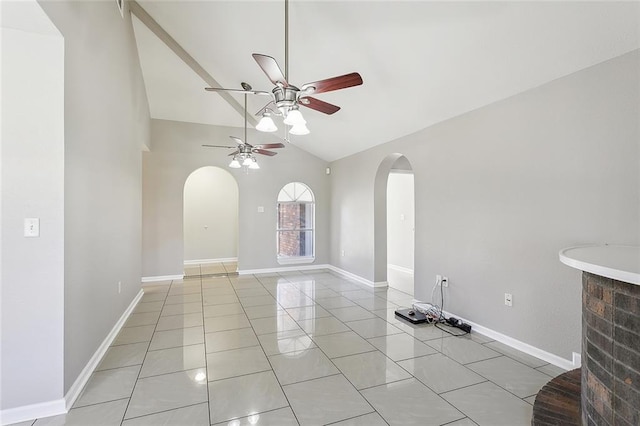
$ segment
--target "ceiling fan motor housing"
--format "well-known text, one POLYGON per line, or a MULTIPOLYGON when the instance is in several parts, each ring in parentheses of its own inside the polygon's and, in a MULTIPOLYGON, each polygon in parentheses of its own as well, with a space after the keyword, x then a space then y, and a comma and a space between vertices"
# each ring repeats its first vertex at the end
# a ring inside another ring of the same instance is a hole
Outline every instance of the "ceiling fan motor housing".
POLYGON ((286 116, 289 110, 297 104, 297 97, 300 90, 294 86, 290 85, 285 87, 276 86, 272 92, 274 96, 274 100, 277 107, 282 114, 286 116))

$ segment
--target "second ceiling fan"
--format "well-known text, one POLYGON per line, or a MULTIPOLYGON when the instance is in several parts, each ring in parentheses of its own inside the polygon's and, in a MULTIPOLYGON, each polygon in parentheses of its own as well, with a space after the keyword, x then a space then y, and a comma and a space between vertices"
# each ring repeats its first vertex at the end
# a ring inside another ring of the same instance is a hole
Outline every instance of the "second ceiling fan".
POLYGON ((288 17, 289 13, 288 6, 289 1, 285 0, 285 71, 283 72, 274 58, 265 54, 253 53, 252 56, 269 79, 275 86, 271 92, 248 90, 244 85, 242 89, 204 88, 208 91, 227 91, 247 94, 270 95, 273 99, 255 114, 262 117, 255 129, 261 131, 270 132, 278 130, 271 118, 272 115, 281 116, 285 124, 292 127, 288 133, 296 135, 304 135, 309 133, 306 123, 299 110, 300 105, 329 115, 339 111, 340 107, 313 97, 311 95, 333 91, 355 86, 362 85, 363 81, 359 73, 355 72, 335 77, 304 84, 299 87, 293 85, 288 82, 288 17))

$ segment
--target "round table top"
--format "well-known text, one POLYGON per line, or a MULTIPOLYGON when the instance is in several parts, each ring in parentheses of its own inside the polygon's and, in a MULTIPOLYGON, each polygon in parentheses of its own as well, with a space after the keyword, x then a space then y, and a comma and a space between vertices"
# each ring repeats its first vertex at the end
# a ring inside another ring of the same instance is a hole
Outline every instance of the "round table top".
POLYGON ((559 257, 561 262, 571 267, 594 274, 624 282, 640 285, 640 246, 606 245, 599 245, 581 246, 565 248, 559 252, 559 257))

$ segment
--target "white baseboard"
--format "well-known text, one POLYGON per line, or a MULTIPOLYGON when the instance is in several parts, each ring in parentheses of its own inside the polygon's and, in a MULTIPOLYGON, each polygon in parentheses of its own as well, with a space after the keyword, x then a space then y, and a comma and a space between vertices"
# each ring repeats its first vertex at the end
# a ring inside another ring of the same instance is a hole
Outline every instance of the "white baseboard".
POLYGON ((314 264, 312 265, 301 265, 290 267, 283 267, 269 268, 245 270, 238 270, 238 275, 246 275, 283 272, 322 269, 326 269, 335 272, 348 278, 370 287, 379 288, 387 287, 388 283, 386 281, 382 282, 373 282, 364 278, 329 264, 314 264))
POLYGON ((157 282, 161 281, 182 280, 184 277, 184 275, 167 275, 163 276, 158 276, 142 277, 141 280, 142 283, 157 282))
POLYGON ((478 333, 486 336, 504 344, 527 354, 535 357, 561 368, 568 370, 577 368, 581 365, 575 365, 573 361, 568 360, 561 357, 528 344, 501 333, 478 324, 454 314, 444 311, 443 312, 448 316, 453 316, 462 320, 472 326, 472 329, 478 333))
POLYGON ((242 270, 238 270, 238 275, 247 275, 258 274, 273 273, 295 271, 309 270, 322 269, 331 269, 330 265, 324 264, 313 264, 311 265, 302 265, 286 267, 265 268, 261 269, 242 270))
POLYGON ((388 281, 378 282, 374 282, 355 274, 342 269, 333 265, 327 265, 327 268, 339 274, 373 288, 381 288, 388 287, 388 281))
POLYGON ((237 257, 233 257, 231 258, 227 258, 207 259, 185 260, 184 263, 185 266, 200 264, 209 264, 213 263, 230 262, 237 262, 237 257))
POLYGON ((54 416, 67 413, 79 395, 102 358, 135 307, 143 296, 143 292, 141 289, 91 358, 82 371, 65 396, 61 399, 23 406, 0 411, 0 425, 7 425, 20 422, 54 416))
POLYGON ((388 264, 387 267, 392 270, 403 273, 408 274, 413 276, 414 274, 414 270, 404 267, 392 264, 388 264))
POLYGON ((61 399, 46 402, 2 410, 0 412, 0 425, 8 425, 20 422, 41 418, 65 414, 67 411, 64 398, 59 398, 61 399))
POLYGON ((572 358, 573 368, 576 368, 581 367, 581 353, 572 352, 572 358))
POLYGON ((71 408, 89 379, 91 375, 102 359, 107 350, 120 331, 122 327, 143 296, 143 291, 141 289, 101 344, 84 368, 65 396, 66 406, 67 411, 71 408))

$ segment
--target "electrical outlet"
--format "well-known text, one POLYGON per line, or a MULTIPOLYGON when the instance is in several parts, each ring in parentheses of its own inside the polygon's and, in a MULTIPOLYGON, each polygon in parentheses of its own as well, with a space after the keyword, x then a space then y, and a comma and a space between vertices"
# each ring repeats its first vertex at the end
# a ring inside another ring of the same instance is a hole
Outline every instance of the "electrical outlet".
POLYGON ((118 284, 118 292, 120 295, 121 291, 121 281, 119 281, 118 284))
POLYGON ((505 293, 504 296, 504 304, 507 306, 512 307, 513 303, 513 298, 512 294, 508 293, 505 293))
POLYGON ((341 250, 341 256, 344 257, 345 255, 345 250, 341 250))
POLYGON ((39 237, 40 233, 39 231, 40 227, 39 218, 24 218, 24 237, 39 237))
POLYGON ((436 275, 436 280, 437 286, 449 287, 448 286, 448 278, 439 274, 436 275))

